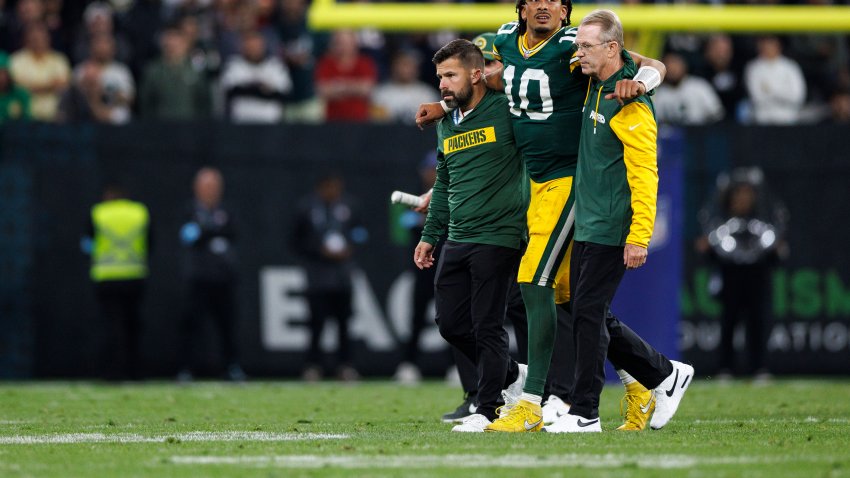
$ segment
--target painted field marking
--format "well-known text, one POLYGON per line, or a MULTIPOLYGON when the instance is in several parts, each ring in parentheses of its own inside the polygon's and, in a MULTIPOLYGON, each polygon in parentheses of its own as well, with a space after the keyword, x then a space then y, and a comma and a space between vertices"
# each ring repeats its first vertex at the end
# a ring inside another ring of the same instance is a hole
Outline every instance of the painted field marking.
POLYGON ((179 455, 171 457, 171 462, 180 465, 225 465, 254 467, 317 468, 330 467, 350 469, 390 469, 475 468, 546 468, 555 467, 616 468, 628 465, 652 469, 676 469, 704 465, 736 465, 796 462, 817 462, 825 457, 761 457, 751 456, 729 457, 707 457, 691 455, 653 455, 635 456, 612 454, 569 454, 530 458, 528 455, 454 455, 450 455, 342 456, 296 455, 252 456, 197 456, 179 455))
POLYGON ((349 435, 337 434, 309 433, 279 433, 248 431, 231 431, 229 432, 189 432, 169 434, 157 436, 146 436, 138 434, 71 433, 65 434, 30 435, 0 436, 0 444, 63 444, 86 443, 148 443, 165 442, 171 440, 178 440, 182 442, 212 442, 245 441, 275 442, 280 441, 321 440, 347 439, 349 435))
POLYGON ((843 424, 850 423, 850 418, 846 417, 816 417, 811 416, 804 418, 761 418, 757 419, 753 418, 733 419, 734 418, 711 419, 697 419, 690 422, 697 425, 707 425, 730 424, 744 423, 749 424, 768 423, 791 424, 833 423, 843 424))

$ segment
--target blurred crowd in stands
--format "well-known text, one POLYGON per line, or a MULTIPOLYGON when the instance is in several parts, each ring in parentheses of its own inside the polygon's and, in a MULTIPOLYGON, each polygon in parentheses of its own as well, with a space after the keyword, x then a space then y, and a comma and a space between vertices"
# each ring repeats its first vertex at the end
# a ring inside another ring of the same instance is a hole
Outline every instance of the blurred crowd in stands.
MULTIPOLYGON (((439 99, 430 59, 434 51, 453 38, 474 36, 477 32, 386 33, 372 29, 326 33, 309 31, 306 21, 309 0, 0 0, 0 122, 23 119, 51 122, 95 122, 121 124, 138 119, 175 120, 222 118, 235 123, 362 121, 411 123, 418 104, 439 99)), ((815 34, 784 36, 668 34, 663 59, 668 68, 667 78, 654 97, 661 122, 696 125, 725 121, 746 124, 798 124, 850 121, 850 42, 847 34, 815 34)), ((505 22, 513 18, 512 8, 506 7, 505 22)), ((815 6, 830 0, 807 0, 815 6)))

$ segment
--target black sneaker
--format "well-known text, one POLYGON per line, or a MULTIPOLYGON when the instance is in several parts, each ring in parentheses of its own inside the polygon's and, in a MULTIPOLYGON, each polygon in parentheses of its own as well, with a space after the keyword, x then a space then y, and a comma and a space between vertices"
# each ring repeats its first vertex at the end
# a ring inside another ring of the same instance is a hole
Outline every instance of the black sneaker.
POLYGON ((452 412, 447 413, 442 416, 442 422, 447 423, 460 423, 465 418, 473 414, 477 411, 477 407, 474 402, 474 398, 470 397, 466 397, 463 403, 461 404, 452 412))
POLYGON ((243 370, 239 365, 234 363, 228 366, 227 371, 227 378, 232 382, 241 383, 247 381, 247 376, 243 370))
POLYGON ((186 384, 191 383, 194 379, 192 372, 188 368, 184 368, 179 371, 176 377, 177 382, 181 384, 186 384))

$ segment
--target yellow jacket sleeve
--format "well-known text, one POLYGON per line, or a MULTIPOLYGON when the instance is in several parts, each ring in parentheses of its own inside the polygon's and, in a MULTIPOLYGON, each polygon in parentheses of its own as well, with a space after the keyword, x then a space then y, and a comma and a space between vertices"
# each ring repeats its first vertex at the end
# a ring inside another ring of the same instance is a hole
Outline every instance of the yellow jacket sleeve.
POLYGON ((631 192, 632 221, 626 243, 648 248, 653 231, 656 209, 658 182, 657 155, 657 125, 653 114, 648 105, 640 102, 632 102, 623 107, 611 120, 610 126, 624 146, 624 157, 627 179, 631 192))

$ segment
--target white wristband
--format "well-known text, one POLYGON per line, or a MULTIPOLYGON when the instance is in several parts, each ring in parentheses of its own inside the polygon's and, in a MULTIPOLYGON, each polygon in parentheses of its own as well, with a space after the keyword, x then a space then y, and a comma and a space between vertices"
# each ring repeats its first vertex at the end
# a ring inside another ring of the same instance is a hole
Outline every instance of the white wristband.
POLYGON ((445 113, 448 113, 453 110, 447 106, 445 100, 441 100, 439 103, 445 113))
POLYGON ((647 93, 659 86, 661 83, 661 73, 655 68, 647 66, 644 66, 639 68, 639 69, 633 80, 643 83, 647 93))
POLYGON ((415 195, 399 191, 394 191, 391 195, 391 202, 394 204, 403 204, 412 207, 416 208, 421 206, 423 201, 420 197, 415 195))

